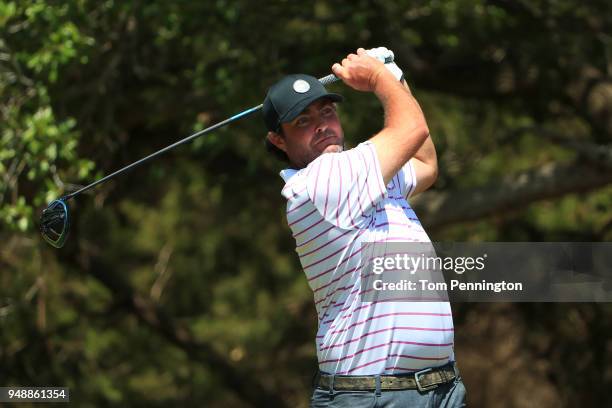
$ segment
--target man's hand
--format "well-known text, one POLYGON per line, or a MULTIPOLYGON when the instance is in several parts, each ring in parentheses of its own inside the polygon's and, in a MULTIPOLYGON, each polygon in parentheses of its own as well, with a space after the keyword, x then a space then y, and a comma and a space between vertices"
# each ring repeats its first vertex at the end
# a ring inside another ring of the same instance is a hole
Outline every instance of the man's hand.
POLYGON ((393 62, 394 58, 394 53, 390 50, 385 47, 379 47, 366 50, 366 53, 384 63, 386 68, 393 74, 397 81, 401 81, 403 77, 403 71, 399 68, 395 62, 393 62), (385 62, 390 61, 391 62, 385 62))
POLYGON ((359 48, 356 54, 349 54, 346 58, 342 60, 342 64, 337 63, 332 66, 332 70, 336 76, 352 88, 361 91, 374 91, 377 82, 381 76, 388 76, 392 75, 385 67, 383 63, 375 58, 369 56, 363 48, 359 48))

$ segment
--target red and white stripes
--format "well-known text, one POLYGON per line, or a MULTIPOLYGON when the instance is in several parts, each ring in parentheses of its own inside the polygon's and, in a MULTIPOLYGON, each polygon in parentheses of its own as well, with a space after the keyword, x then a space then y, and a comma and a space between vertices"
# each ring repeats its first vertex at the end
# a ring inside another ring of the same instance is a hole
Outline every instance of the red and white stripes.
POLYGON ((355 375, 404 372, 442 365, 453 359, 453 325, 450 305, 444 301, 420 302, 401 301, 385 302, 362 302, 361 267, 365 262, 363 244, 374 242, 429 242, 429 238, 406 199, 414 191, 416 179, 413 167, 409 161, 385 188, 374 146, 366 141, 353 149, 338 153, 324 153, 300 171, 284 170, 280 175, 287 181, 282 193, 287 199, 287 220, 296 241, 296 250, 310 286, 313 290, 314 300, 319 316, 319 328, 316 339, 320 369, 331 373, 355 375))

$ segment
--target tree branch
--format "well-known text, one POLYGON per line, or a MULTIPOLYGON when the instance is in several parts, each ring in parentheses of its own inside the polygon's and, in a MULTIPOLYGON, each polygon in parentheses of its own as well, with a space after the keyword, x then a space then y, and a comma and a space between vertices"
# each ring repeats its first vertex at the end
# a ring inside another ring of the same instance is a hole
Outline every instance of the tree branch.
POLYGON ((413 206, 426 228, 434 230, 456 223, 479 219, 497 214, 501 214, 525 207, 534 202, 541 200, 559 197, 567 194, 591 191, 612 184, 612 173, 609 169, 612 164, 610 152, 599 157, 607 157, 609 161, 605 167, 609 170, 604 171, 600 168, 581 162, 567 164, 551 163, 536 169, 532 169, 500 182, 467 190, 444 192, 428 192, 414 199, 413 206))
POLYGON ((236 368, 232 366, 208 344, 198 341, 187 327, 176 324, 171 317, 159 306, 137 293, 118 274, 111 272, 115 269, 99 256, 95 256, 93 251, 83 247, 82 255, 79 260, 80 267, 107 287, 119 302, 139 319, 138 320, 188 354, 190 358, 199 362, 214 371, 216 377, 248 405, 271 407, 284 407, 288 405, 273 392, 266 389, 257 377, 241 372, 236 368))

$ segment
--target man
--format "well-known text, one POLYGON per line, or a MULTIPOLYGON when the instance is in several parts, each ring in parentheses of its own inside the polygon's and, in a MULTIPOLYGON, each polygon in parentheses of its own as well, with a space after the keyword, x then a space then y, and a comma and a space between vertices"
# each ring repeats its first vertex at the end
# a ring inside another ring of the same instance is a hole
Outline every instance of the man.
POLYGON ((360 50, 332 66, 333 73, 352 89, 374 93, 383 105, 385 116, 384 128, 367 141, 350 150, 344 150, 343 130, 334 105, 343 97, 329 92, 313 77, 299 74, 285 77, 270 88, 264 102, 263 113, 268 132, 267 147, 288 161, 290 168, 280 172, 286 183, 281 193, 287 200, 287 220, 296 242, 296 250, 314 296, 319 322, 316 344, 320 370, 310 405, 323 408, 328 405, 358 407, 385 406, 464 406, 465 390, 454 364, 452 315, 449 302, 367 302, 362 300, 360 269, 363 243, 401 241, 430 242, 428 237, 406 199, 432 186, 437 176, 437 158, 423 113, 405 83, 400 83, 401 70, 394 65, 390 68, 367 53, 380 57, 387 49, 360 50))

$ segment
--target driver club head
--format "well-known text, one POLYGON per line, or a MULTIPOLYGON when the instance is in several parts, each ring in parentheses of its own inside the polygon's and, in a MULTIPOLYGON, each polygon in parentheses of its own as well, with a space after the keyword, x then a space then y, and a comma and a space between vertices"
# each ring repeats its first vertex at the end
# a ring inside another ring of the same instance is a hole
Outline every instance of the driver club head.
POLYGON ((43 210, 40 220, 40 230, 43 237, 49 244, 56 248, 62 248, 64 245, 69 232, 70 220, 69 208, 64 199, 60 198, 51 202, 45 210, 43 210))

